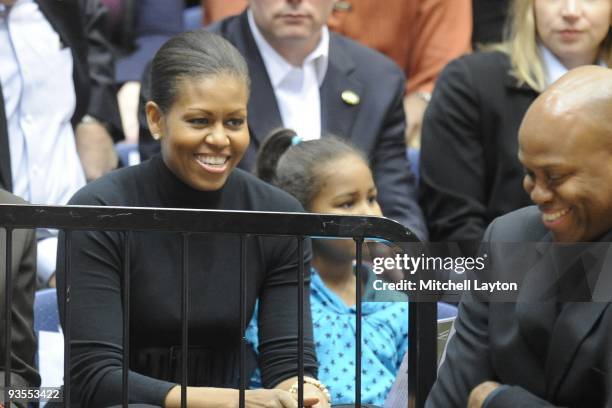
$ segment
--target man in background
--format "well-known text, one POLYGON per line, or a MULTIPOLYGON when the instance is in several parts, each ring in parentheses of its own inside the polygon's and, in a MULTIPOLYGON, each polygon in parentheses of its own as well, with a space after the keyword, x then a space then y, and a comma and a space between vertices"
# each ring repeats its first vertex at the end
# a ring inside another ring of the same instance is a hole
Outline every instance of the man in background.
MULTIPOLYGON (((95 0, 0 0, 0 119, 0 186, 34 204, 62 205, 88 180, 92 180, 118 166, 113 142, 120 138, 120 122, 114 88, 113 60, 102 32, 106 10, 95 0)), ((39 229, 39 263, 37 268, 41 284, 53 283, 57 242, 54 233, 39 229)))
MULTIPOLYGON (((406 143, 413 147, 419 147, 422 118, 432 93, 437 76, 448 62, 471 50, 470 43, 472 31, 472 0, 339 0, 334 2, 333 11, 328 20, 328 25, 331 30, 346 36, 377 50, 393 59, 400 67, 406 76, 404 105, 407 117, 406 143)), ((248 0, 225 1, 221 0, 201 0, 204 13, 204 23, 208 24, 241 12, 248 6, 248 0)))

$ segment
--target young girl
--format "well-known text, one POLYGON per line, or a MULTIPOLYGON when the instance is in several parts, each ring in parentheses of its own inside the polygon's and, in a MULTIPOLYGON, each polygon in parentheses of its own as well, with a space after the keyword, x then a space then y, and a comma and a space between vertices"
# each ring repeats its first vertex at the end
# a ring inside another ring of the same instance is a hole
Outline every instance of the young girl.
MULTIPOLYGON (((295 196, 308 211, 322 213, 381 216, 381 212, 377 199, 377 192, 370 169, 362 154, 344 142, 334 137, 302 142, 292 130, 282 129, 271 134, 260 149, 256 170, 260 177, 295 196)), ((355 357, 356 276, 354 272, 355 244, 350 240, 321 240, 314 240, 310 297, 315 343, 319 364, 319 379, 329 387, 333 404, 354 403, 355 357)), ((362 308, 362 402, 382 406, 394 380, 402 359, 406 351, 408 326, 406 297, 396 293, 382 301, 382 293, 374 291, 372 285, 375 275, 368 269, 364 268, 361 288, 363 301, 362 308)), ((250 339, 255 339, 256 326, 253 321, 246 336, 250 339)))

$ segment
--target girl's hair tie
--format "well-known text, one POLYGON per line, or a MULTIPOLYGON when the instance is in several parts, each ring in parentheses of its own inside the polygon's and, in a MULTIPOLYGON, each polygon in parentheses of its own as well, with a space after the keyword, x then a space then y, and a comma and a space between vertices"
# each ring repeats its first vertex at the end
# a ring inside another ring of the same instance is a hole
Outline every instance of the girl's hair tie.
POLYGON ((302 142, 302 138, 300 136, 296 135, 292 137, 291 141, 291 145, 294 146, 302 142))

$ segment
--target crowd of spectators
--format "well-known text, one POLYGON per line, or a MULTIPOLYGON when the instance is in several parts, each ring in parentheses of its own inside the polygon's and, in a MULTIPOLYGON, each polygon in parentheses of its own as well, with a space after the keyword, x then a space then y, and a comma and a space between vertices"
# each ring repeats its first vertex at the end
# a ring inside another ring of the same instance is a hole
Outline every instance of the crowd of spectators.
MULTIPOLYGON (((460 255, 475 256, 481 245, 497 241, 604 242, 612 241, 612 131, 609 125, 612 100, 612 0, 200 0, 0 0, 0 203, 66 204, 309 212, 384 216, 399 222, 423 241, 458 244, 460 255)), ((206 295, 189 306, 198 310, 191 322, 197 373, 191 378, 188 406, 226 405, 238 397, 238 334, 246 330, 251 344, 248 368, 261 388, 248 390, 246 406, 294 406, 297 374, 293 359, 298 334, 290 322, 297 311, 283 303, 296 291, 295 271, 300 263, 312 268, 306 287, 305 405, 324 408, 333 402, 352 403, 342 345, 327 339, 353 333, 351 323, 355 305, 354 254, 338 242, 308 242, 304 258, 299 260, 293 240, 261 239, 250 243, 254 281, 246 302, 253 319, 248 327, 240 327, 236 297, 219 295, 220 288, 234 286, 239 266, 228 254, 240 244, 229 237, 193 237, 189 241, 201 249, 188 260, 196 271, 189 290, 206 295)), ((559 281, 543 307, 491 304, 472 294, 465 297, 428 407, 601 406, 612 402, 612 311, 607 298, 596 302, 571 292, 587 283, 559 281), (573 336, 566 344, 557 341, 561 329, 573 336), (581 305, 566 301, 580 297, 581 305)), ((71 282, 73 341, 71 346, 73 393, 78 406, 113 406, 121 401, 122 275, 121 233, 79 232, 70 253, 61 246, 57 230, 41 229, 13 234, 12 287, 5 287, 5 235, 0 235, 0 293, 12 291, 12 309, 0 304, 0 328, 12 312, 11 384, 39 387, 32 308, 35 290, 63 283, 64 257, 69 256, 77 271, 71 282)), ((174 361, 181 332, 174 261, 180 252, 175 235, 139 234, 133 249, 132 314, 141 326, 131 335, 134 351, 130 377, 130 401, 166 407, 180 406, 180 377, 174 361)), ((363 392, 365 402, 383 406, 407 350, 407 327, 389 316, 407 314, 404 293, 386 303, 367 290, 371 270, 364 270, 364 324, 374 342, 363 350, 374 386, 363 392)), ((604 267, 583 264, 577 275, 609 281, 604 267)), ((521 292, 529 306, 543 294, 521 292)), ((537 266, 548 272, 556 260, 546 259, 537 266)), ((67 295, 60 284, 58 294, 60 310, 67 295)), ((0 381, 6 375, 0 359, 0 381)))

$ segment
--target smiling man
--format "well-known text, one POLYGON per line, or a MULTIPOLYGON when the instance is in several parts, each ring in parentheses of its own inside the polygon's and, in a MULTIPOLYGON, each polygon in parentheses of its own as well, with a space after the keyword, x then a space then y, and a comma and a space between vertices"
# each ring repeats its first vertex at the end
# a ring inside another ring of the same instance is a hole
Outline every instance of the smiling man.
POLYGON ((569 72, 536 99, 526 114, 519 132, 519 157, 525 168, 524 187, 536 206, 522 209, 496 219, 488 228, 485 240, 495 272, 509 279, 522 280, 516 303, 493 302, 469 292, 462 302, 456 324, 456 333, 448 344, 446 359, 425 407, 467 407, 471 408, 572 406, 577 407, 609 407, 612 402, 612 306, 612 249, 612 123, 612 70, 600 67, 585 66, 569 72), (508 243, 534 243, 521 246, 528 251, 512 251, 516 246, 508 243))
POLYGON ((526 170, 523 184, 532 201, 539 207, 545 227, 549 229, 558 242, 586 242, 596 240, 612 228, 612 116, 610 69, 586 67, 569 76, 530 108, 519 132, 519 158, 526 170))

